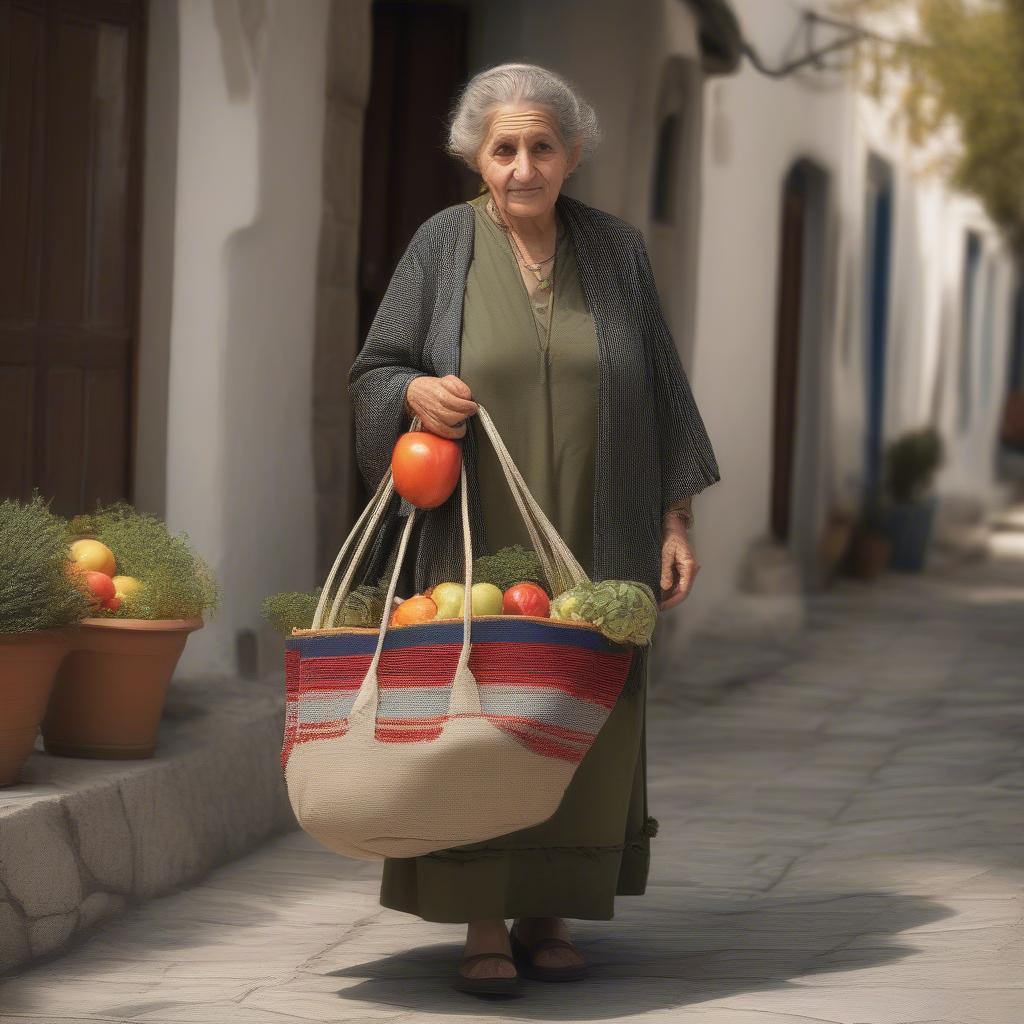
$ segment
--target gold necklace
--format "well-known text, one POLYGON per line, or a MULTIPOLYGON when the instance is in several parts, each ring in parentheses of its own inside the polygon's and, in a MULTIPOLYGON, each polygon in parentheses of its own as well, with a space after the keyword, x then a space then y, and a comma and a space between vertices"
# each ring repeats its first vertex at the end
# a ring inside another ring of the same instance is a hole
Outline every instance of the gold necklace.
POLYGON ((552 255, 537 263, 528 262, 522 252, 510 228, 503 220, 491 196, 487 201, 486 208, 493 219, 504 232, 509 240, 519 262, 534 274, 538 282, 538 289, 550 289, 553 270, 546 277, 542 277, 540 272, 544 264, 553 261, 557 253, 558 244, 562 236, 560 228, 556 229, 556 242, 555 251, 552 255))

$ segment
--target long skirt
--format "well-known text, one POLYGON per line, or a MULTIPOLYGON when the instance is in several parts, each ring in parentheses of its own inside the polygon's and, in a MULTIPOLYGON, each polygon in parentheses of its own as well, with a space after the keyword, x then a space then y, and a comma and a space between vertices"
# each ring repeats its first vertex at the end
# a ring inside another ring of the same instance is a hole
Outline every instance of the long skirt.
POLYGON ((641 895, 645 892, 650 856, 650 838, 657 832, 657 822, 647 814, 645 725, 649 648, 638 649, 624 690, 591 747, 581 761, 555 814, 546 821, 499 837, 410 858, 385 858, 379 903, 430 921, 456 923, 488 918, 553 917, 606 920, 614 916, 614 895, 641 895))

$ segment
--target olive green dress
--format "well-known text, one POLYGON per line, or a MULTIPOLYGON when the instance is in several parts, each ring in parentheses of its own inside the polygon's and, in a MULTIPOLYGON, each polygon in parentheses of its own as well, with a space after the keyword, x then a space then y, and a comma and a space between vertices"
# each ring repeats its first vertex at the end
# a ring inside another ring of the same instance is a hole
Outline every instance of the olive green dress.
MULTIPOLYGON (((459 375, 488 413, 532 493, 587 573, 592 573, 594 463, 597 438, 599 356, 594 323, 584 300, 571 242, 563 228, 556 249, 553 288, 530 295, 508 239, 485 208, 487 193, 470 202, 476 212, 474 251, 465 289, 459 375)), ((622 695, 577 770, 556 813, 543 823, 495 838, 411 858, 386 858, 383 869, 380 904, 438 922, 464 922, 484 918, 545 917, 612 919, 615 895, 644 893, 654 821, 647 816, 644 729, 647 662, 644 658, 641 683, 622 695)), ((489 551, 517 542, 530 549, 532 543, 487 433, 472 416, 468 426, 476 432, 480 494, 489 551)))

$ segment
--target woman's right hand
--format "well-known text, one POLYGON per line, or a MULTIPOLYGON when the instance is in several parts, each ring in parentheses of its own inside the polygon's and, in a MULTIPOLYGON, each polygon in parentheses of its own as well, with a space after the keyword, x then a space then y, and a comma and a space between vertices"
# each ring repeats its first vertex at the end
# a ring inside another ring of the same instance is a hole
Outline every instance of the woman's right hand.
POLYGON ((405 401, 406 408, 410 414, 419 416, 423 429, 446 438, 457 439, 464 437, 467 429, 466 420, 477 412, 477 405, 472 399, 471 391, 467 384, 455 375, 449 374, 442 378, 426 375, 415 377, 408 385, 405 401))

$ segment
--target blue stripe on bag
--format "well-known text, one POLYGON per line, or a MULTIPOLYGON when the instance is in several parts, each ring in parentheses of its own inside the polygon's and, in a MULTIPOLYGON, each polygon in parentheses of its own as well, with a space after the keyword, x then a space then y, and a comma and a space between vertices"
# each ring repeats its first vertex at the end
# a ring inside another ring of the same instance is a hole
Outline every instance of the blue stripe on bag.
MULTIPOLYGON (((497 642, 510 641, 558 644, 607 653, 621 652, 625 647, 610 640, 597 630, 587 626, 550 625, 540 621, 516 617, 483 617, 472 620, 472 642, 497 642)), ((303 657, 329 656, 341 652, 348 654, 372 654, 377 647, 378 633, 339 633, 323 635, 293 636, 286 638, 286 649, 300 651, 303 657)), ((462 644, 463 624, 460 619, 441 622, 410 625, 389 629, 384 642, 384 650, 401 649, 434 644, 462 644)))

